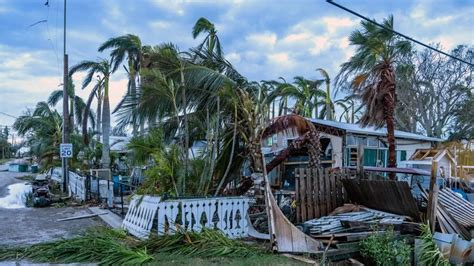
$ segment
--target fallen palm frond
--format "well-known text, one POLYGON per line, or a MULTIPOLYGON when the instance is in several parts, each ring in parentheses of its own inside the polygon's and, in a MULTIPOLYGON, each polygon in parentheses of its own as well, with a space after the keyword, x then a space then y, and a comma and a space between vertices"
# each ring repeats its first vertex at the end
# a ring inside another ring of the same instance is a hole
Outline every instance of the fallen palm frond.
POLYGON ((154 259, 147 253, 145 249, 130 248, 130 242, 135 241, 126 236, 125 232, 103 228, 90 230, 82 236, 70 239, 66 239, 48 243, 33 245, 28 247, 11 249, 6 248, 0 249, 0 261, 5 260, 17 260, 26 259, 35 262, 64 263, 97 263, 103 265, 120 265, 125 264, 136 265, 143 264, 154 259))
POLYGON ((248 257, 263 254, 263 250, 243 243, 239 241, 227 238, 221 231, 205 229, 201 233, 191 232, 187 232, 183 230, 178 230, 174 235, 158 236, 152 236, 137 247, 144 248, 152 253, 167 253, 179 255, 202 257, 248 257))
POLYGON ((127 236, 126 232, 104 228, 97 228, 87 231, 83 236, 43 244, 39 244, 21 248, 0 248, 0 261, 11 260, 26 260, 34 262, 63 263, 96 263, 100 265, 120 265, 124 264, 137 265, 148 263, 154 259, 151 255, 163 254, 196 257, 248 257, 265 254, 263 250, 228 238, 220 231, 206 229, 199 233, 186 231, 179 229, 174 235, 152 236, 147 240, 139 241, 127 236))
POLYGON ((441 251, 436 244, 433 238, 429 224, 422 224, 421 227, 422 232, 421 235, 421 245, 420 256, 419 261, 421 265, 435 265, 446 266, 450 265, 449 261, 444 257, 441 251))

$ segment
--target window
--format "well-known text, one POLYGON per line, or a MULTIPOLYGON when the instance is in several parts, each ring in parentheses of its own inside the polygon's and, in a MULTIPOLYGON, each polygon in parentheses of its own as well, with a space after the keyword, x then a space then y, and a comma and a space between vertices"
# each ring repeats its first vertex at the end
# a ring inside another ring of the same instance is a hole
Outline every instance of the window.
POLYGON ((378 147, 378 139, 374 137, 368 137, 367 146, 370 147, 378 147))
POLYGON ((365 137, 357 137, 357 143, 358 145, 367 146, 367 138, 365 137))
POLYGON ((355 137, 351 135, 347 135, 346 138, 347 145, 356 145, 356 141, 355 137))

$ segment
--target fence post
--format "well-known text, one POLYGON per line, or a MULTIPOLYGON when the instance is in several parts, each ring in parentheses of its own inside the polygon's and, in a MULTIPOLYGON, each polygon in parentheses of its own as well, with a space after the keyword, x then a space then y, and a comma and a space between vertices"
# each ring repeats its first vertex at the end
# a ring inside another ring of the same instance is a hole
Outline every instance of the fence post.
POLYGON ((100 192, 100 181, 98 176, 96 176, 97 182, 97 191, 99 205, 101 203, 100 192))
POLYGON ((124 208, 123 193, 123 188, 121 183, 119 182, 120 191, 121 203, 121 216, 124 217, 124 208))

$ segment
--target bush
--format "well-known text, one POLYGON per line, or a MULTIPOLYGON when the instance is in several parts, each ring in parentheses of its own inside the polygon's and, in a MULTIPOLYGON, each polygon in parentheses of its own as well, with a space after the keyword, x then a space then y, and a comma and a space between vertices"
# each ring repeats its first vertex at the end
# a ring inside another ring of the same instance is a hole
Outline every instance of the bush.
POLYGON ((391 228, 380 234, 373 234, 361 241, 360 246, 361 250, 361 254, 366 258, 372 259, 377 265, 409 265, 412 248, 407 244, 405 240, 397 240, 392 228, 391 228))

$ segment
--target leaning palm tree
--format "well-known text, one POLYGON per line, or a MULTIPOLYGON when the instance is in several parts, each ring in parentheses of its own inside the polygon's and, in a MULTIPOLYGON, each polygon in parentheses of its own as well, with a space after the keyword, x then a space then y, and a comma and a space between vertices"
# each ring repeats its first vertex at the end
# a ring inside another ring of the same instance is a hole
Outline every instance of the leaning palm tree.
MULTIPOLYGON (((347 80, 352 80, 351 85, 355 93, 360 96, 365 110, 360 120, 361 125, 365 126, 372 125, 379 129, 385 124, 387 128, 387 138, 389 146, 389 150, 388 167, 396 167, 396 152, 394 130, 395 132, 394 113, 396 102, 396 87, 395 68, 399 62, 400 58, 411 52, 411 44, 391 31, 379 27, 368 21, 361 21, 362 29, 353 31, 349 39, 351 44, 357 47, 356 54, 350 58, 348 62, 342 64, 340 72, 337 77, 337 83, 341 84, 347 80)), ((393 29, 393 15, 384 20, 382 24, 389 29, 393 29)), ((391 175, 390 178, 395 178, 395 175, 391 175)))
POLYGON ((27 144, 31 148, 31 152, 43 163, 49 166, 53 164, 55 156, 58 156, 58 152, 57 148, 61 142, 62 130, 62 119, 60 114, 55 109, 50 107, 46 102, 38 102, 34 110, 29 110, 24 114, 16 119, 13 126, 20 136, 25 136, 27 140, 27 144))
MULTIPOLYGON (((111 49, 111 64, 113 65, 112 72, 115 72, 126 58, 128 67, 125 67, 128 75, 128 88, 127 93, 131 98, 136 99, 137 91, 139 87, 139 81, 140 83, 139 75, 143 59, 144 48, 139 37, 132 34, 127 34, 119 37, 111 38, 102 44, 98 49, 99 52, 103 52, 104 50, 111 49)), ((134 117, 132 123, 133 129, 132 133, 135 137, 138 132, 138 125, 136 117, 134 117)), ((115 112, 121 108, 123 101, 121 101, 114 111, 115 112)), ((141 129, 143 132, 143 127, 141 129)))
POLYGON ((216 53, 219 57, 223 54, 221 45, 214 24, 205 18, 201 16, 196 22, 193 28, 192 33, 194 40, 202 33, 207 33, 207 35, 204 39, 202 43, 197 47, 197 50, 201 51, 205 48, 209 54, 216 53))
POLYGON ((84 132, 87 133, 87 117, 90 110, 91 104, 94 98, 100 90, 103 90, 102 99, 102 140, 103 145, 102 152, 102 163, 103 167, 108 168, 110 164, 110 145, 109 141, 111 129, 111 120, 109 94, 109 81, 112 71, 111 64, 109 61, 101 59, 97 61, 83 61, 74 66, 70 70, 69 75, 71 76, 75 73, 81 71, 87 71, 87 75, 83 81, 82 88, 87 87, 91 82, 94 76, 97 75, 98 81, 97 85, 93 87, 88 99, 83 116, 83 134, 84 142, 88 142, 87 136, 84 132))

